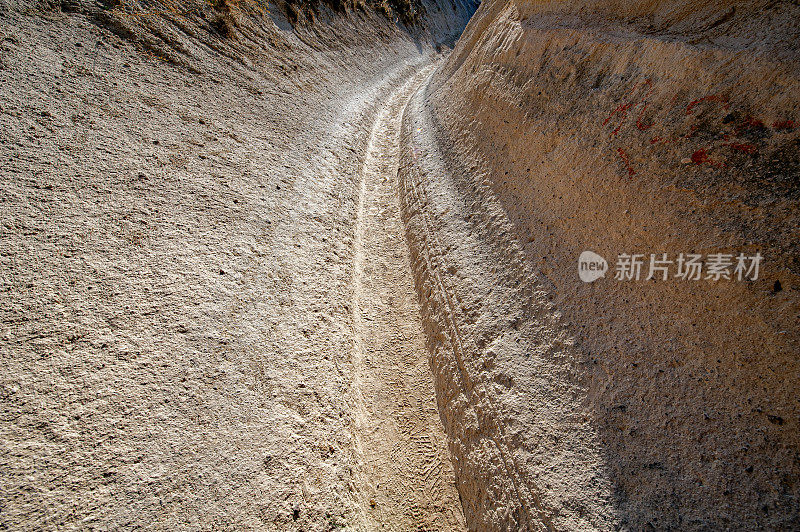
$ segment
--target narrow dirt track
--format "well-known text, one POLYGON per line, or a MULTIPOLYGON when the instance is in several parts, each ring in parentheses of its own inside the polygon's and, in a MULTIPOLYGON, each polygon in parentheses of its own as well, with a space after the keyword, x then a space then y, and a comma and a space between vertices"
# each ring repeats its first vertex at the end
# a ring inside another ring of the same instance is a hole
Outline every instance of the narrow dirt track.
POLYGON ((371 131, 360 182, 354 245, 353 292, 352 310, 354 330, 353 391, 356 406, 353 418, 359 457, 360 501, 370 529, 413 530, 464 530, 464 520, 447 451, 445 438, 437 412, 431 376, 399 208, 397 175, 399 160, 399 137, 402 113, 411 95, 432 70, 430 65, 413 76, 392 94, 379 113, 371 131))

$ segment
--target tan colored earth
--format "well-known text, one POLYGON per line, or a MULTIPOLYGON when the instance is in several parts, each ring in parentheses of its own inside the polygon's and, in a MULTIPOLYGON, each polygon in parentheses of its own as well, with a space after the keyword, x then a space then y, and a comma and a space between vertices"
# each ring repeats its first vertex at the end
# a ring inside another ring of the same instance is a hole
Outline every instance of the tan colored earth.
POLYGON ((800 527, 800 6, 794 1, 543 1, 381 0, 308 2, 252 0, 0 0, 0 444, 0 527, 13 530, 169 529, 178 530, 790 530, 800 527), (698 281, 647 275, 651 256, 700 254, 703 274, 698 281), (763 256, 758 274, 706 279, 715 254, 763 256), (609 271, 592 283, 580 280, 578 258, 586 250, 607 259, 609 271), (621 254, 643 255, 640 280, 615 278, 621 254))

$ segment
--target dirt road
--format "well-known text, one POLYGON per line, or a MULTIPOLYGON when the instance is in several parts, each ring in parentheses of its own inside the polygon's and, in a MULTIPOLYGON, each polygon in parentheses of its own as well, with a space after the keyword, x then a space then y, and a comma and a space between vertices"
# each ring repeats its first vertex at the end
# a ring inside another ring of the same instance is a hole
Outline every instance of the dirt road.
POLYGON ((398 192, 399 136, 403 110, 410 96, 433 69, 427 66, 393 93, 380 113, 371 131, 359 189, 353 275, 353 319, 355 338, 353 367, 356 439, 360 453, 361 487, 359 491, 371 523, 370 528, 452 530, 465 527, 441 424, 435 403, 433 385, 410 267, 409 253, 400 216, 398 192))

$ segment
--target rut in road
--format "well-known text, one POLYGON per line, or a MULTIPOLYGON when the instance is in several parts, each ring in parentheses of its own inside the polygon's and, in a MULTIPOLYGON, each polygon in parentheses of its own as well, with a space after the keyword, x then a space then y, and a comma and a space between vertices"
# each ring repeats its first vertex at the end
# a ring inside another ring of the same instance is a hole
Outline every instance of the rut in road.
POLYGON ((436 407, 433 383, 410 265, 410 258, 400 214, 397 178, 400 128, 403 110, 410 97, 432 70, 430 66, 411 78, 389 98, 373 125, 362 170, 354 244, 353 294, 352 311, 354 330, 353 371, 354 432, 359 459, 357 495, 367 529, 415 530, 419 529, 464 530, 464 520, 443 431, 436 407))

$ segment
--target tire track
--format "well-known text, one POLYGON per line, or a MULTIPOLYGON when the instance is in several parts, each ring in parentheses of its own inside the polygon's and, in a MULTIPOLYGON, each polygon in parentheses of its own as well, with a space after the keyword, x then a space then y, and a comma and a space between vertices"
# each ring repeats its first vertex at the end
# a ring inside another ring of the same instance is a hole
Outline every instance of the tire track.
POLYGON ((352 393, 355 444, 359 460, 356 491, 365 527, 370 530, 464 530, 464 521, 443 431, 436 407, 434 389, 411 270, 409 253, 400 216, 397 175, 399 160, 399 141, 402 112, 411 95, 431 71, 432 65, 413 76, 391 96, 379 114, 371 131, 360 180, 354 247, 352 314, 354 332, 352 393))
MULTIPOLYGON (((409 106, 410 120, 407 129, 413 121, 413 141, 403 146, 412 151, 404 157, 409 163, 399 181, 399 189, 403 204, 405 222, 412 227, 412 258, 425 305, 424 312, 431 328, 428 333, 441 353, 434 355, 434 377, 447 382, 439 382, 440 406, 443 413, 456 428, 448 425, 456 459, 456 471, 470 528, 476 526, 481 513, 494 511, 486 503, 503 508, 496 516, 507 526, 529 530, 553 530, 552 521, 539 495, 541 491, 534 480, 524 474, 504 424, 497 420, 508 418, 503 406, 497 402, 487 378, 486 372, 474 367, 475 361, 469 359, 468 339, 471 333, 463 326, 471 322, 452 279, 442 273, 450 264, 447 257, 452 248, 440 239, 444 217, 449 225, 456 219, 463 220, 462 213, 455 214, 459 201, 446 177, 447 171, 435 140, 430 134, 435 128, 416 98, 409 106), (479 485, 493 494, 487 499, 481 499, 479 485), (480 461, 474 460, 477 454, 481 455, 480 461)), ((476 263, 493 264, 497 259, 475 241, 475 234, 460 232, 453 239, 469 250, 466 254, 476 263)), ((502 526, 496 520, 493 526, 502 526)))

